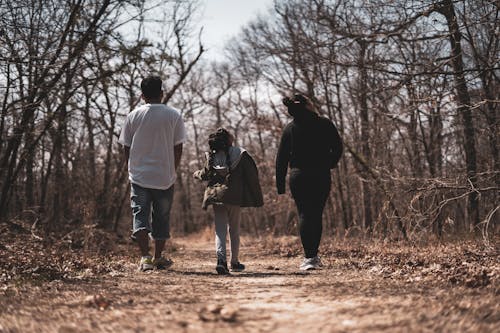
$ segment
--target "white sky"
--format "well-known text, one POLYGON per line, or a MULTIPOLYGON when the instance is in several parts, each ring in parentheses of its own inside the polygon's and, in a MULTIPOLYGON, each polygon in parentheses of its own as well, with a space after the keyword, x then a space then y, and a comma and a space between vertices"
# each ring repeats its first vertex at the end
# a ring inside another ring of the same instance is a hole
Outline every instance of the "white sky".
POLYGON ((214 60, 222 57, 222 49, 225 43, 232 37, 238 34, 241 28, 247 23, 259 14, 265 14, 269 8, 273 6, 273 0, 201 0, 202 20, 199 25, 204 26, 202 37, 202 41, 207 51, 206 57, 214 60))

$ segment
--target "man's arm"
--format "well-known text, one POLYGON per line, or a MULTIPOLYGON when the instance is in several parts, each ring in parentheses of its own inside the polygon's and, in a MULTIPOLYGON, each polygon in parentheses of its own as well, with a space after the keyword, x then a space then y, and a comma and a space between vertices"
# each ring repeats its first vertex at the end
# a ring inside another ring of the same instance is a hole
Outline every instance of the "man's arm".
POLYGON ((129 160, 130 154, 130 147, 126 146, 124 146, 124 152, 125 160, 125 164, 127 165, 129 160))
POLYGON ((179 144, 174 146, 174 158, 175 170, 177 170, 181 160, 183 148, 183 144, 181 143, 179 144))

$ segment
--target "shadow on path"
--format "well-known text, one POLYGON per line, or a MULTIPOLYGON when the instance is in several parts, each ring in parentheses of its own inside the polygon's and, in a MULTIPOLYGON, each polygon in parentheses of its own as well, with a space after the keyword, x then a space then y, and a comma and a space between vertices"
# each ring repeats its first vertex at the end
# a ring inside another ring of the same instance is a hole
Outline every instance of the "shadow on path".
POLYGON ((205 276, 215 276, 233 278, 241 277, 244 278, 256 278, 277 277, 305 277, 311 274, 308 272, 245 272, 233 273, 226 275, 220 275, 216 272, 198 271, 183 271, 170 269, 169 272, 176 273, 182 275, 205 276))

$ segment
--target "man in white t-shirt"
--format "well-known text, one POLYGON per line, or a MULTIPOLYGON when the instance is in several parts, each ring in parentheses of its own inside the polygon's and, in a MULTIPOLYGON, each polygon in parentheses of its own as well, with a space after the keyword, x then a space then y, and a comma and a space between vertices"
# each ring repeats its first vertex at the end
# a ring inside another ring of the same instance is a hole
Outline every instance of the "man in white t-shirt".
POLYGON ((125 153, 128 163, 129 178, 131 185, 131 205, 133 216, 133 238, 137 241, 141 253, 140 270, 165 269, 171 265, 172 261, 163 257, 162 253, 166 241, 170 236, 169 218, 173 197, 174 184, 176 179, 176 170, 181 160, 183 143, 187 139, 183 119, 179 112, 161 103, 163 95, 162 80, 158 77, 147 77, 141 83, 142 98, 146 104, 138 107, 128 114, 122 129, 119 141, 124 147, 125 153), (155 246, 154 257, 150 256, 148 233, 154 241, 155 246))

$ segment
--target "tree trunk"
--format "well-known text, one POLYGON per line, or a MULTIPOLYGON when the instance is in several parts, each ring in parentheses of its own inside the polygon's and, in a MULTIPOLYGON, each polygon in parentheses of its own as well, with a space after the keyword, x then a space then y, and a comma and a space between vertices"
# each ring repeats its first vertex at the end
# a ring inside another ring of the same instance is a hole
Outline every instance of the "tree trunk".
POLYGON ((489 128, 488 135, 490 147, 490 150, 492 158, 493 168, 497 173, 495 176, 495 180, 496 186, 500 188, 500 175, 499 142, 499 131, 500 133, 499 124, 499 120, 496 103, 494 101, 499 99, 499 96, 494 96, 487 82, 486 74, 486 70, 482 68, 481 73, 481 79, 483 91, 485 96, 487 100, 486 105, 486 115, 487 123, 489 128))
MULTIPOLYGON (((446 19, 450 33, 451 59, 454 72, 456 95, 459 104, 457 109, 458 113, 461 117, 463 128, 463 139, 466 162, 467 177, 475 189, 477 183, 477 161, 475 145, 475 135, 471 107, 471 100, 465 77, 461 43, 461 34, 459 27, 452 0, 443 0, 438 10, 446 19)), ((479 223, 479 198, 476 191, 471 191, 468 200, 468 216, 475 228, 479 223)))
MULTIPOLYGON (((349 186, 346 186, 346 192, 343 191, 343 187, 341 183, 342 178, 349 175, 346 161, 340 161, 337 173, 338 177, 339 190, 339 194, 341 198, 342 204, 342 214, 343 218, 344 230, 347 230, 351 227, 353 219, 353 212, 351 198, 352 198, 349 186)), ((337 82, 336 87, 337 102, 339 115, 339 121, 340 133, 344 134, 345 132, 343 106, 341 98, 340 84, 338 83, 340 80, 337 66, 335 66, 335 82, 337 82)))
MULTIPOLYGON (((358 60, 359 79, 358 80, 358 100, 360 109, 361 129, 362 153, 367 163, 370 164, 370 136, 367 97, 367 69, 365 65, 365 59, 367 44, 367 42, 361 39, 357 41, 360 48, 358 60)), ((368 182, 368 176, 365 172, 363 176, 365 179, 362 183, 363 206, 364 210, 364 226, 368 232, 372 232, 373 223, 372 219, 371 194, 370 185, 368 182)))
POLYGON ((16 170, 20 166, 24 166, 25 160, 18 160, 18 155, 27 126, 35 111, 35 107, 31 99, 27 103, 28 107, 23 108, 22 115, 22 119, 18 126, 14 127, 13 134, 9 140, 6 149, 0 165, 0 178, 3 178, 0 200, 0 219, 5 219, 8 215, 8 205, 12 187, 13 187, 17 179, 17 174, 16 170))

